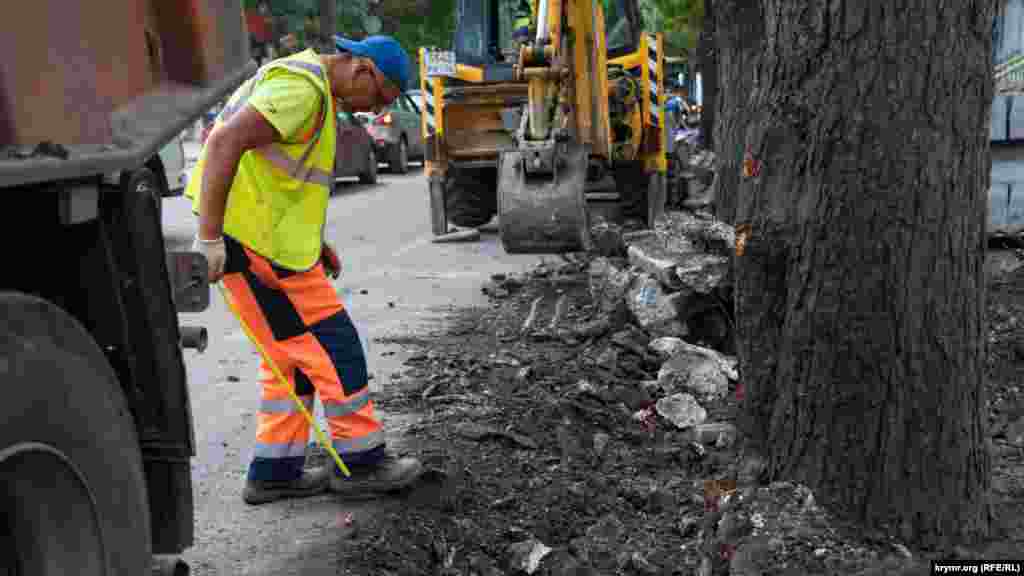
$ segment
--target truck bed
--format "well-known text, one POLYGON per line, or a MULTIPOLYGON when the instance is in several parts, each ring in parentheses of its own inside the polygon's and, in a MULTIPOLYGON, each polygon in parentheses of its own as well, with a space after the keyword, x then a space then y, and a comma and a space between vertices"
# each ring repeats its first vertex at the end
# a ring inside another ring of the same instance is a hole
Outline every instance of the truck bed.
POLYGON ((251 74, 257 66, 249 57, 247 33, 240 0, 104 0, 102 10, 83 0, 35 0, 14 5, 0 22, 0 52, 14 57, 0 59, 0 189, 133 169, 141 165, 251 74))
POLYGON ((142 165, 176 135, 194 123, 197 118, 231 92, 256 70, 254 61, 206 89, 184 84, 164 83, 110 115, 114 142, 107 144, 80 144, 66 145, 60 142, 53 142, 46 145, 0 146, 0 189, 49 181, 64 180, 137 168, 142 165))

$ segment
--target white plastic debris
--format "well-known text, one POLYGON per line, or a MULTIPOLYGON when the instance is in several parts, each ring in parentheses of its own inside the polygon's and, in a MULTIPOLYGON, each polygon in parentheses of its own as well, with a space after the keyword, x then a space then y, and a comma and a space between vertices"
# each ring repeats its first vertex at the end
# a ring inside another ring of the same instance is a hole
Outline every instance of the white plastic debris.
POLYGON ((553 550, 536 539, 531 539, 524 542, 517 543, 510 546, 511 558, 511 566, 530 575, 537 571, 543 558, 553 550))

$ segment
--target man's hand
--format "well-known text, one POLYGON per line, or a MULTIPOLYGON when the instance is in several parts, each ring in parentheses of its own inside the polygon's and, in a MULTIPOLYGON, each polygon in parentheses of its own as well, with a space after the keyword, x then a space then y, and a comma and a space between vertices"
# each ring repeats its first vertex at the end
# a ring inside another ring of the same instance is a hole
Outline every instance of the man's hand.
POLYGON ((332 279, 337 279, 340 274, 341 268, 340 260, 332 246, 326 242, 323 242, 322 251, 322 258, 325 270, 332 279))
POLYGON ((210 284, 214 284, 220 281, 224 274, 226 259, 226 248, 223 236, 216 240, 203 240, 197 234, 192 247, 192 251, 201 253, 207 259, 208 265, 208 275, 210 284))

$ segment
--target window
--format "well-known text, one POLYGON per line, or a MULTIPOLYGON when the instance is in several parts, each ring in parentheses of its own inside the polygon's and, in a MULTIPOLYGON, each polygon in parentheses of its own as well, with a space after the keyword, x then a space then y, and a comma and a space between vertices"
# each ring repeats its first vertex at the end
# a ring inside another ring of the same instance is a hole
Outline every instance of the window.
POLYGON ((423 107, 423 97, 422 92, 418 91, 410 94, 410 98, 416 107, 417 111, 421 110, 423 107))
POLYGON ((630 9, 630 0, 602 0, 602 5, 605 17, 605 27, 607 51, 610 56, 617 57, 633 51, 639 40, 636 30, 639 26, 638 19, 639 15, 630 9))
POLYGON ((459 0, 454 49, 459 63, 478 66, 507 61, 509 56, 517 54, 512 37, 515 13, 524 5, 522 0, 459 0))
POLYGON ((518 54, 518 50, 512 37, 515 15, 517 11, 521 9, 522 0, 499 0, 499 5, 498 14, 499 18, 498 27, 498 39, 497 46, 499 51, 507 61, 514 61, 518 54))
POLYGON ((413 112, 420 114, 420 111, 423 107, 423 95, 422 97, 418 91, 417 93, 408 95, 405 97, 409 98, 409 106, 413 107, 413 112))

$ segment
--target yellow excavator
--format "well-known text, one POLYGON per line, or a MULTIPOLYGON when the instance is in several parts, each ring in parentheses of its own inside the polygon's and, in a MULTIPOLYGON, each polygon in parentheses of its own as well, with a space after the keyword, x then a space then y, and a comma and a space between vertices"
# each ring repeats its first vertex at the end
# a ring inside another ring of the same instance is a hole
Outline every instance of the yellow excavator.
POLYGON ((439 236, 451 231, 451 226, 476 228, 497 217, 499 235, 506 253, 556 254, 589 250, 591 213, 600 209, 649 227, 665 208, 667 135, 664 121, 663 38, 644 31, 638 0, 458 0, 455 38, 451 50, 420 48, 420 76, 423 95, 422 128, 425 141, 432 233, 439 236))

